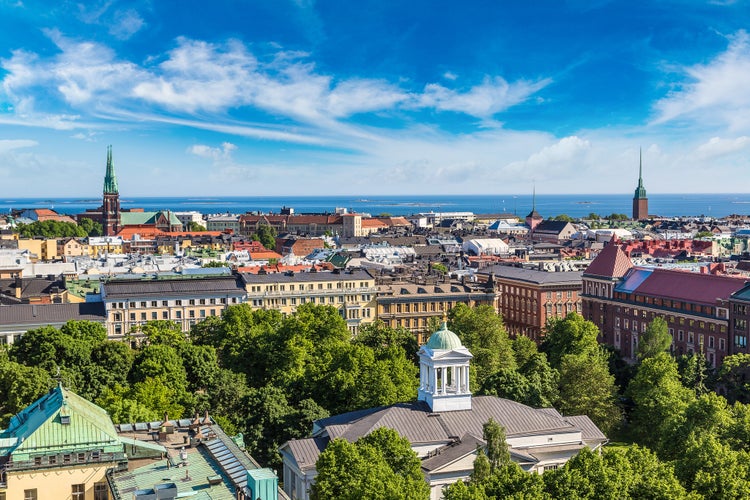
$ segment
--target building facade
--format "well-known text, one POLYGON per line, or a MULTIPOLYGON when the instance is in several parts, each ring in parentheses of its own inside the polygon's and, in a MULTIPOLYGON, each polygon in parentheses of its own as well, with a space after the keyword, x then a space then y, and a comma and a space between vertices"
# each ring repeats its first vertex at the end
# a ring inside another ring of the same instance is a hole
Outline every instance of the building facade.
POLYGON ((293 314, 300 305, 310 303, 335 307, 346 321, 351 334, 357 334, 360 327, 376 319, 376 300, 377 290, 374 277, 364 270, 351 270, 347 271, 317 272, 258 274, 242 273, 247 295, 247 303, 254 309, 270 309, 277 310, 284 314, 293 314))
POLYGON ((497 310, 501 314, 508 333, 512 336, 524 335, 538 342, 543 341, 543 330, 549 319, 556 318, 563 318, 570 312, 581 312, 582 272, 577 271, 561 272, 552 272, 501 265, 496 265, 480 273, 480 281, 493 282, 498 297, 497 310))
POLYGON ((166 320, 175 322, 185 333, 198 322, 212 316, 220 316, 223 310, 230 305, 240 304, 245 301, 245 288, 240 276, 210 276, 159 278, 149 277, 142 279, 114 279, 101 283, 100 294, 105 310, 108 337, 115 340, 122 339, 132 331, 152 320, 166 320))
POLYGON ((616 242, 611 242, 590 265, 583 275, 582 311, 584 318, 595 323, 600 330, 600 341, 619 349, 625 358, 635 360, 639 338, 656 316, 666 320, 672 340, 671 350, 676 355, 691 354, 702 350, 710 366, 717 367, 730 351, 729 323, 730 297, 744 286, 744 280, 732 277, 658 268, 636 267, 616 242))
POLYGON ((389 327, 397 328, 401 327, 411 331, 420 344, 424 342, 430 332, 431 322, 437 321, 458 304, 462 303, 472 307, 480 305, 488 305, 496 309, 496 296, 492 287, 472 287, 456 282, 425 284, 397 283, 379 286, 377 296, 377 317, 389 327))

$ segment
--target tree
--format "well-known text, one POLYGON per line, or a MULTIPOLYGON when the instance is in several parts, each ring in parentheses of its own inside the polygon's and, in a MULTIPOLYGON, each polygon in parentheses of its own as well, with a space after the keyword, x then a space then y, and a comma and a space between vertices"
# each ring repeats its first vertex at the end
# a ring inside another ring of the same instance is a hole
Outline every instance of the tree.
POLYGON ((676 362, 666 353, 660 353, 655 356, 644 359, 641 363, 635 376, 627 388, 626 394, 632 401, 634 406, 630 416, 630 430, 633 436, 638 443, 657 449, 669 426, 674 419, 684 414, 685 410, 694 397, 693 392, 683 386, 678 375, 676 362))
POLYGON ((574 219, 566 214, 561 214, 556 216, 551 220, 555 221, 559 221, 570 222, 574 221, 572 220, 574 219))
POLYGON ((671 421, 667 423, 668 427, 662 441, 659 451, 662 458, 674 460, 678 458, 683 454, 690 436, 697 435, 711 434, 720 437, 726 436, 734 421, 732 413, 725 398, 714 393, 707 393, 691 401, 687 406, 682 414, 674 416, 671 421))
POLYGON ((448 271, 448 269, 444 264, 440 263, 432 263, 431 266, 432 270, 442 275, 445 275, 448 271))
POLYGON ((724 358, 717 374, 717 383, 725 388, 727 393, 727 398, 730 402, 739 401, 743 403, 750 403, 750 354, 741 353, 728 356, 724 358))
POLYGON ((728 445, 721 442, 720 438, 710 433, 705 434, 693 433, 689 438, 685 447, 675 465, 675 473, 688 490, 692 490, 704 498, 731 498, 738 499, 750 497, 750 461, 746 452, 738 452, 731 449, 728 445))
POLYGON ((206 231, 206 227, 195 221, 190 221, 188 226, 188 230, 191 232, 202 232, 206 231))
POLYGON ((569 354, 564 356, 561 361, 559 386, 560 394, 557 407, 564 415, 586 415, 606 434, 610 432, 621 422, 621 411, 617 404, 617 388, 614 382, 614 378, 609 372, 606 356, 601 350, 597 354, 588 355, 584 354, 569 354))
POLYGON ((418 362, 417 352, 419 348, 415 335, 405 328, 401 327, 394 328, 387 325, 382 320, 378 320, 361 327, 358 334, 353 341, 356 344, 361 344, 376 350, 385 349, 389 347, 396 346, 401 347, 406 353, 407 357, 416 363, 418 362))
POLYGON ((353 444, 339 438, 331 441, 319 457, 316 466, 318 474, 310 494, 313 500, 331 499, 352 500, 371 499, 375 500, 399 498, 408 500, 425 499, 429 498, 429 487, 422 476, 419 457, 412 450, 408 440, 399 436, 394 430, 382 426, 353 444))
POLYGON ((463 344, 473 355, 471 375, 472 379, 471 384, 478 388, 483 384, 485 379, 502 368, 515 368, 515 357, 506 331, 501 318, 491 306, 483 305, 472 308, 465 304, 461 303, 451 309, 449 316, 449 326, 460 338, 463 344))
POLYGON ((486 452, 490 465, 491 471, 495 470, 499 467, 510 463, 510 455, 508 447, 504 428, 498 423, 494 419, 490 418, 483 426, 483 438, 486 443, 486 452))
POLYGON ((673 339, 669 333, 667 323, 663 317, 655 317, 640 337, 637 349, 637 356, 639 360, 652 357, 659 353, 668 351, 673 339))
POLYGON ((203 268, 217 268, 228 267, 228 265, 229 264, 218 261, 211 261, 204 263, 200 266, 203 268))
POLYGON ((252 236, 252 240, 258 241, 266 248, 272 250, 276 248, 276 231, 274 227, 267 224, 260 224, 252 236))
POLYGON ((70 237, 83 238, 88 236, 87 230, 73 222, 66 222, 51 220, 45 221, 36 221, 29 224, 18 224, 16 231, 24 238, 42 237, 47 239, 54 238, 65 238, 70 237))
POLYGON ((81 218, 78 223, 79 227, 83 229, 89 237, 97 237, 103 235, 103 229, 102 224, 91 219, 87 218, 81 218))
POLYGON ((591 354, 599 351, 599 345, 597 339, 599 331, 595 324, 586 320, 579 313, 571 312, 564 319, 554 318, 548 321, 545 330, 545 339, 542 345, 542 350, 547 353, 551 367, 558 368, 564 356, 568 354, 591 354))

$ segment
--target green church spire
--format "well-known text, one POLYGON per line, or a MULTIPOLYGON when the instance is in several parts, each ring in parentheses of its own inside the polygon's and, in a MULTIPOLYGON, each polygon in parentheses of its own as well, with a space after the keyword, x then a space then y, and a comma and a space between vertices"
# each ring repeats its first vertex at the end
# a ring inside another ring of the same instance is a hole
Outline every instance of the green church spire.
POLYGON ((635 199, 643 199, 647 198, 646 190, 643 185, 642 172, 642 150, 639 149, 639 177, 638 186, 635 191, 635 199))
POLYGON ((118 189, 117 182, 114 169, 114 165, 112 159, 112 146, 110 145, 107 149, 107 160, 106 173, 104 183, 104 187, 103 192, 106 194, 118 194, 118 189))

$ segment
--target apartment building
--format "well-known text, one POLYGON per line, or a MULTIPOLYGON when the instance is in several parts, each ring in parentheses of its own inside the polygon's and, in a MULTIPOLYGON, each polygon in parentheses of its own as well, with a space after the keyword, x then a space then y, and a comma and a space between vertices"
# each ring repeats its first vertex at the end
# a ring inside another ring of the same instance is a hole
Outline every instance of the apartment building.
POLYGON ((103 282, 100 289, 100 294, 105 310, 108 335, 110 339, 121 339, 135 328, 143 325, 150 320, 166 320, 175 321, 186 333, 196 323, 210 316, 219 316, 227 306, 243 303, 245 299, 245 290, 244 283, 240 277, 234 275, 210 276, 181 276, 159 277, 151 276, 141 279, 113 279, 103 282))
POLYGON ((352 334, 358 333, 360 327, 375 320, 376 316, 376 299, 377 290, 374 277, 364 270, 350 270, 346 271, 315 272, 260 274, 243 273, 242 278, 244 282, 247 295, 247 302, 253 309, 271 309, 278 310, 283 314, 293 314, 300 305, 307 303, 332 306, 338 309, 352 334))
POLYGON ((473 287, 457 282, 448 282, 432 284, 397 283, 379 286, 377 298, 377 317, 390 327, 403 327, 415 334, 418 342, 422 344, 430 332, 430 320, 440 318, 458 304, 462 303, 472 307, 480 305, 489 305, 496 309, 496 296, 491 287, 473 287))
POLYGON ((549 319, 565 317, 570 312, 581 312, 582 271, 548 271, 503 265, 496 265, 482 271, 478 279, 483 282, 492 282, 499 298, 497 308, 503 318, 506 329, 511 336, 525 335, 538 342, 543 341, 543 330, 549 319))

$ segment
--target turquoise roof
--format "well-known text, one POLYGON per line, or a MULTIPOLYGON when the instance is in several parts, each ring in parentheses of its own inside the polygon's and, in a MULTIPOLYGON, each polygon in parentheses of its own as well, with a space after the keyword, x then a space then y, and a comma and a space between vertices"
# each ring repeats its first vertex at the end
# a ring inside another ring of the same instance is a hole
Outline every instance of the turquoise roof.
POLYGON ((432 334, 425 346, 433 350, 451 350, 463 347, 460 338, 453 332, 447 329, 447 322, 443 321, 440 329, 432 334))
POLYGON ((58 385, 12 418, 8 429, 0 432, 0 456, 12 455, 14 460, 22 461, 39 454, 49 454, 70 453, 86 449, 100 449, 106 453, 122 451, 122 446, 115 428, 106 411, 92 403, 58 385))
POLYGON ((159 217, 163 214, 165 218, 168 218, 170 225, 180 225, 182 224, 175 214, 174 212, 169 211, 132 212, 120 212, 120 217, 121 225, 125 226, 128 225, 133 225, 156 224, 159 217))

